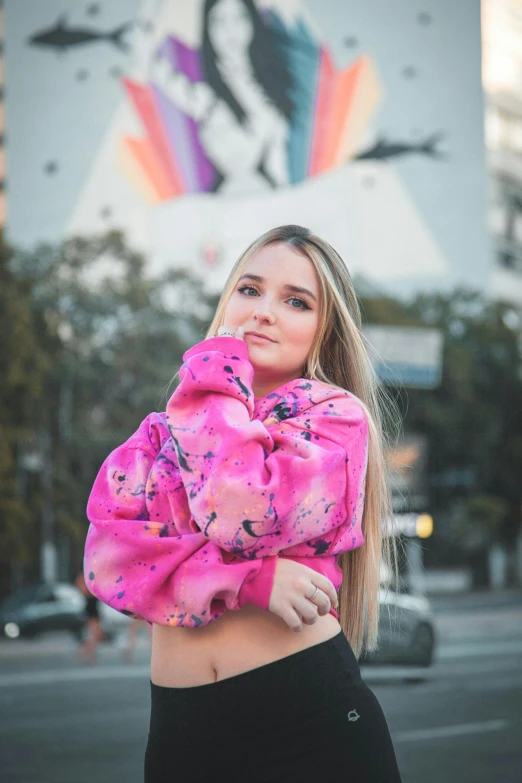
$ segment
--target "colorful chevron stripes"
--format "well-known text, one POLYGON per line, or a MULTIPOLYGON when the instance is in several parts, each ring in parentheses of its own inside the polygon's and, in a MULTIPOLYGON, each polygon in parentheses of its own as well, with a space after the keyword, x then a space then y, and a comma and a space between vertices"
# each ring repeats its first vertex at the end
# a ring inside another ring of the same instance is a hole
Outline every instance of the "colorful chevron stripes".
MULTIPOLYGON (((377 72, 370 57, 362 55, 344 69, 337 69, 326 47, 318 45, 304 25, 299 22, 291 32, 284 28, 286 58, 293 82, 294 113, 289 126, 287 149, 287 165, 291 185, 349 162, 360 147, 363 135, 383 96, 377 72)), ((181 110, 154 83, 142 84, 130 79, 122 79, 123 87, 144 131, 140 138, 129 136, 121 137, 118 153, 119 167, 129 181, 148 202, 155 203, 171 200, 185 194, 210 191, 219 175, 205 151, 197 122, 181 110)), ((205 81, 199 53, 169 35, 163 43, 162 52, 174 70, 183 73, 192 83, 205 81)), ((281 22, 274 16, 270 24, 281 29, 281 22)))

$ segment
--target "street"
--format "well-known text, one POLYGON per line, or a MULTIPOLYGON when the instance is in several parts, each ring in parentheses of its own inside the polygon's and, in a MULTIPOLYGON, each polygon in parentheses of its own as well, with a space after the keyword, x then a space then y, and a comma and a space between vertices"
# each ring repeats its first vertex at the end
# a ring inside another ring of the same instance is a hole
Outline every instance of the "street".
MULTIPOLYGON (((379 699, 388 720, 404 783, 520 783, 522 776, 522 592, 508 591, 498 594, 469 595, 433 600, 439 643, 435 663, 430 669, 372 666, 362 666, 363 677, 379 699)), ((123 666, 117 646, 103 648, 97 667, 86 667, 74 658, 74 642, 61 634, 36 641, 0 642, 0 741, 1 775, 3 783, 139 783, 142 779, 142 763, 148 729, 149 699, 148 642, 146 633, 141 637, 134 664, 123 666)))

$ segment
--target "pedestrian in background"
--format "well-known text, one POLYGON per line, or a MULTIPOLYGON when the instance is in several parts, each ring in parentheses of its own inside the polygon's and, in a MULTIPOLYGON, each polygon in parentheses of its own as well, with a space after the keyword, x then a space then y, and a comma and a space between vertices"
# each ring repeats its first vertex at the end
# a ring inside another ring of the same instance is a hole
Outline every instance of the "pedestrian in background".
POLYGON ((78 649, 78 655, 82 658, 90 665, 96 664, 97 660, 97 650, 99 643, 103 640, 104 636, 100 621, 99 610, 99 603, 97 597, 90 592, 85 581, 83 572, 79 572, 75 580, 75 584, 80 590, 86 598, 85 612, 86 618, 86 633, 85 638, 80 645, 78 649))
POLYGON ((140 618, 136 617, 132 617, 129 622, 127 628, 126 638, 122 648, 122 659, 125 664, 131 664, 133 660, 137 636, 142 628, 149 630, 148 629, 147 623, 140 618))
POLYGON ((88 502, 89 529, 85 553, 85 575, 90 590, 108 605, 152 624, 151 717, 145 764, 145 783, 179 780, 206 783, 223 774, 230 783, 315 782, 397 783, 401 780, 387 723, 375 695, 362 680, 357 658, 363 650, 375 649, 378 627, 381 556, 390 567, 396 554, 388 528, 391 512, 385 465, 381 397, 362 335, 359 305, 347 267, 334 248, 307 229, 290 225, 268 231, 247 249, 232 268, 206 336, 184 354, 178 384, 163 413, 149 413, 134 435, 110 454, 99 471, 88 502))

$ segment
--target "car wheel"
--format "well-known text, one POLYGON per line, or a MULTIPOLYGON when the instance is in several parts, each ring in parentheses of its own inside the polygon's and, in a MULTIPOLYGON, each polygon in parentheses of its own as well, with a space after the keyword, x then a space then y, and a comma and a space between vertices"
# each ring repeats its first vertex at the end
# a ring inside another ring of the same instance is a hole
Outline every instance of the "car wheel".
POLYGON ((434 645, 434 634, 432 628, 426 624, 422 624, 417 629, 410 647, 410 654, 412 661, 415 665, 426 667, 431 665, 433 661, 434 645))
POLYGON ((20 627, 17 623, 12 621, 9 621, 5 623, 3 630, 5 637, 9 639, 16 639, 20 637, 21 631, 20 627))

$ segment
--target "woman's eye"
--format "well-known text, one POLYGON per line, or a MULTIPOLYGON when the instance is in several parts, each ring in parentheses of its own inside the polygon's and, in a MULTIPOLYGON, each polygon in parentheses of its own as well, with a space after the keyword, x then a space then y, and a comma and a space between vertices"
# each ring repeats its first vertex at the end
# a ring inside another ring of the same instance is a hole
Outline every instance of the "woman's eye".
MULTIPOLYGON (((299 303, 299 307, 292 305, 293 309, 300 309, 307 310, 311 309, 304 300, 297 297, 291 297, 289 301, 299 303)), ((258 294, 257 290, 252 286, 246 285, 238 288, 238 292, 247 296, 251 296, 250 293, 245 293, 248 291, 253 291, 256 296, 258 294)))
POLYGON ((248 289, 257 293, 256 289, 254 287, 247 285, 248 286, 243 286, 238 289, 239 292, 242 293, 246 290, 248 289))
POLYGON ((310 309, 306 303, 302 300, 296 297, 292 297, 291 299, 300 303, 301 307, 297 308, 293 308, 296 309, 310 309))

